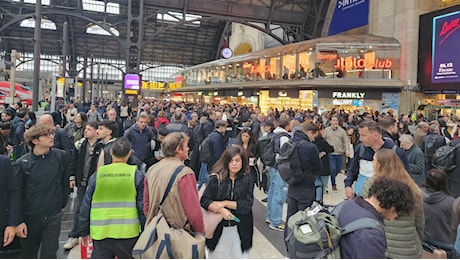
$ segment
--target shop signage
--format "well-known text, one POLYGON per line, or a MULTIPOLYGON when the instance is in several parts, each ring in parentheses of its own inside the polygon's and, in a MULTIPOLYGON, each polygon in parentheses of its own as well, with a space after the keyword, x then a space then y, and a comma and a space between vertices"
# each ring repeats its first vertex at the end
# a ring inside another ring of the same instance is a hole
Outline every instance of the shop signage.
POLYGON ((338 59, 334 67, 348 70, 352 68, 362 69, 363 68, 370 68, 368 67, 381 69, 386 68, 391 68, 393 64, 391 60, 389 59, 376 59, 371 61, 371 60, 363 58, 349 57, 343 57, 338 59))
POLYGON ((334 98, 351 99, 364 99, 365 96, 365 92, 332 92, 332 97, 334 98))
POLYGON ((299 90, 287 89, 285 90, 270 90, 269 93, 269 97, 272 98, 288 97, 291 98, 299 98, 299 90))
POLYGON ((324 90, 319 90, 317 91, 318 95, 318 98, 323 99, 339 99, 366 100, 381 100, 382 98, 382 93, 381 91, 371 90, 360 89, 359 87, 353 88, 345 88, 337 87, 337 88, 329 90, 328 89, 324 90), (351 91, 346 91, 348 90, 353 90, 351 91))

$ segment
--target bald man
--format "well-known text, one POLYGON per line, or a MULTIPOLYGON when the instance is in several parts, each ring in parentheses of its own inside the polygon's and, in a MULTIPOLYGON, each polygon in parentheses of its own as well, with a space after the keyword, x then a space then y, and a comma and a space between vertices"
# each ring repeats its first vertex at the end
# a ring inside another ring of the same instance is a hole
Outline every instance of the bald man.
MULTIPOLYGON (((62 128, 56 128, 55 131, 54 144, 53 148, 55 148, 67 151, 70 153, 72 151, 73 145, 71 139, 70 139, 62 128)), ((39 123, 41 123, 54 127, 54 122, 53 117, 49 114, 45 114, 39 118, 39 123)))

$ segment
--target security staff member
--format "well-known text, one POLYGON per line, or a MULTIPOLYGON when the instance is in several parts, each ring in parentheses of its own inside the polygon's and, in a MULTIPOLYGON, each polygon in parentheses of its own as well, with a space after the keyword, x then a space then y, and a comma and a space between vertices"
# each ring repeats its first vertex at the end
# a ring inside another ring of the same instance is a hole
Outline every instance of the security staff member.
POLYGON ((131 144, 127 138, 118 138, 113 143, 110 153, 112 157, 112 163, 98 168, 97 172, 90 177, 87 190, 80 209, 80 233, 86 241, 89 237, 88 234, 93 240, 93 247, 92 258, 103 258, 107 259, 116 257, 120 258, 132 258, 131 252, 141 231, 141 225, 143 226, 145 219, 143 212, 143 204, 144 174, 137 170, 136 166, 126 164, 131 154, 131 144))

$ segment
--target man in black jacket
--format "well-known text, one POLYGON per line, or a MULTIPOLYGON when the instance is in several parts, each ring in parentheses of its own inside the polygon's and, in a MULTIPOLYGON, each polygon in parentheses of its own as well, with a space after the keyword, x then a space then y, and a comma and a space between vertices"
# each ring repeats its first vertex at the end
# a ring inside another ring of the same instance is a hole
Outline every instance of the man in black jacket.
POLYGON ((98 127, 98 123, 93 121, 87 124, 84 131, 84 137, 75 143, 72 154, 72 158, 70 161, 70 188, 77 187, 77 195, 74 202, 74 224, 72 229, 69 233, 69 238, 62 248, 67 250, 71 249, 79 243, 79 227, 78 223, 80 206, 84 196, 89 178, 96 170, 97 163, 100 153, 104 146, 102 142, 98 142, 97 131, 98 127))
POLYGON ((29 129, 25 132, 25 139, 27 143, 32 150, 17 160, 14 165, 17 181, 21 194, 22 203, 21 208, 20 224, 16 227, 16 233, 21 239, 23 258, 29 259, 38 257, 38 253, 40 250, 40 258, 56 258, 56 254, 59 244, 59 238, 61 226, 62 210, 66 206, 70 189, 69 190, 68 160, 67 155, 64 151, 51 148, 54 144, 54 127, 39 123, 29 129))
POLYGON ((12 243, 15 237, 15 233, 16 227, 20 222, 20 194, 19 190, 14 174, 13 168, 10 160, 7 156, 0 155, 0 169, 2 169, 0 172, 0 212, 2 212, 0 215, 0 231, 2 235, 2 242, 0 246, 0 251, 7 249, 6 247, 12 243))
POLYGON ((423 137, 422 142, 422 146, 421 148, 424 154, 425 158, 425 173, 427 173, 430 169, 434 168, 433 167, 431 163, 432 156, 433 156, 437 148, 442 147, 440 146, 446 145, 446 141, 444 137, 440 134, 440 130, 438 125, 435 123, 430 123, 429 126, 429 131, 427 135, 423 137))
MULTIPOLYGON (((223 120, 218 120, 215 124, 215 130, 209 134, 209 144, 209 148, 212 156, 211 157, 209 163, 202 162, 200 171, 199 176, 198 189, 200 189, 203 184, 207 182, 208 177, 211 170, 214 165, 219 159, 225 149, 224 135, 226 131, 227 126, 227 122, 223 120)), ((208 135, 204 135, 207 137, 208 135)))

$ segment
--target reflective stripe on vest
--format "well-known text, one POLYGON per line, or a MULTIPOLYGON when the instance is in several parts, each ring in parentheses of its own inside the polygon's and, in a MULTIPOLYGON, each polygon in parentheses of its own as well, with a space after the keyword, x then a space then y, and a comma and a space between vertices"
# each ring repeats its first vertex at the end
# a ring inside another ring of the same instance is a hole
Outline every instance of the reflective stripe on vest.
POLYGON ((137 194, 135 184, 135 174, 137 167, 122 163, 113 163, 113 164, 102 166, 97 170, 96 177, 96 185, 91 204, 90 221, 90 233, 92 238, 96 240, 101 240, 107 238, 121 239, 137 237, 140 232, 140 225, 136 203, 136 198, 137 194))

